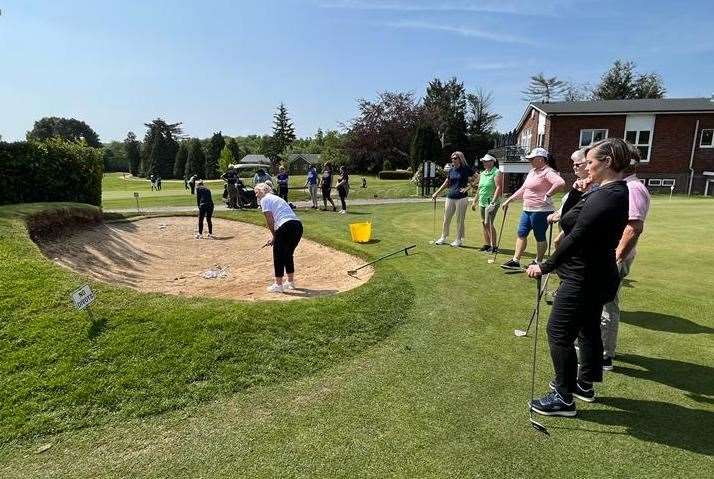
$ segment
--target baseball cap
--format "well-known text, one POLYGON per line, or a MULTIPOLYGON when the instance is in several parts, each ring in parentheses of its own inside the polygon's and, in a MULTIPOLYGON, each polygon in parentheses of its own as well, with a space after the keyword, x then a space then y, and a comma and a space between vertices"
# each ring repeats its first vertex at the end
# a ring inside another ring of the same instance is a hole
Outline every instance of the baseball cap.
POLYGON ((485 154, 481 159, 482 162, 489 161, 495 162, 496 160, 496 158, 489 154, 485 154))
POLYGON ((527 159, 531 159, 535 157, 540 157, 547 158, 549 153, 548 152, 545 148, 540 147, 536 147, 531 150, 525 157, 527 159))

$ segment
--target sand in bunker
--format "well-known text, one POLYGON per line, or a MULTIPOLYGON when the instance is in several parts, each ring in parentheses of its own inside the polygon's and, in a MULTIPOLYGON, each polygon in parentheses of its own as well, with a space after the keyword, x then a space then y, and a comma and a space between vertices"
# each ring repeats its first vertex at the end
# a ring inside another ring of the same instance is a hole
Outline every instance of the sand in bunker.
POLYGON ((302 239, 295 253, 295 260, 297 289, 283 294, 268 293, 265 288, 272 283, 273 267, 271 247, 260 248, 270 236, 268 229, 244 223, 217 219, 213 221, 215 239, 195 240, 196 219, 187 217, 145 219, 93 227, 79 230, 56 239, 39 241, 39 245, 47 256, 59 264, 107 283, 128 286, 140 291, 199 297, 227 298, 245 300, 289 300, 334 294, 354 288, 366 282, 374 273, 371 267, 364 268, 352 276, 346 273, 365 263, 361 259, 308 240, 302 239))

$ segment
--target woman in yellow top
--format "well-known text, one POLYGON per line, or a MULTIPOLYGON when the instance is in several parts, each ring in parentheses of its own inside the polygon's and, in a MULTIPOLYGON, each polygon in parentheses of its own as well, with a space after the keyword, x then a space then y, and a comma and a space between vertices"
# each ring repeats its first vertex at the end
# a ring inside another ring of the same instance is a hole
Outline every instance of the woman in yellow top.
POLYGON ((479 251, 494 253, 497 251, 497 236, 494 224, 495 217, 500 204, 503 191, 503 177, 500 172, 495 166, 496 159, 487 153, 481 160, 485 169, 479 174, 478 187, 478 193, 474 198, 472 204, 472 210, 476 210, 478 204, 483 227, 484 244, 479 251))

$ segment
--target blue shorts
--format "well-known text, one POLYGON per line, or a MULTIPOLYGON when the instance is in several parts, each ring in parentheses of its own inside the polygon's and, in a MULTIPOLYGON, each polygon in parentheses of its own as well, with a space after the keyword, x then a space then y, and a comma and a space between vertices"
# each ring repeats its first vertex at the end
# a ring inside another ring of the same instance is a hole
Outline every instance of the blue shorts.
POLYGON ((548 226, 547 217, 553 212, 533 212, 523 211, 521 215, 517 233, 518 237, 523 238, 527 237, 530 231, 533 230, 535 238, 539 242, 546 241, 546 233, 548 226))

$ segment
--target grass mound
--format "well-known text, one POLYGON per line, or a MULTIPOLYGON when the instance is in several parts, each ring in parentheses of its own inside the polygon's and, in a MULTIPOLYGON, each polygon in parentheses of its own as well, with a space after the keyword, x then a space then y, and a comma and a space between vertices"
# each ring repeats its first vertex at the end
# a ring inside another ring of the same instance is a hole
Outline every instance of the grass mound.
POLYGON ((385 265, 366 286, 331 298, 290 303, 237 303, 229 301, 186 299, 154 294, 141 294, 131 290, 93 282, 98 299, 93 306, 95 321, 91 324, 84 312, 74 311, 69 298, 71 291, 87 280, 46 260, 29 237, 26 222, 33 234, 42 234, 63 227, 101 220, 98 209, 67 205, 0 207, 0 273, 4 286, 0 292, 0 308, 6 313, 0 323, 0 432, 0 442, 94 425, 120 418, 147 416, 243 390, 254 385, 286 380, 315 372, 384 338, 394 326, 405 320, 413 302, 413 289, 400 273, 385 265))

